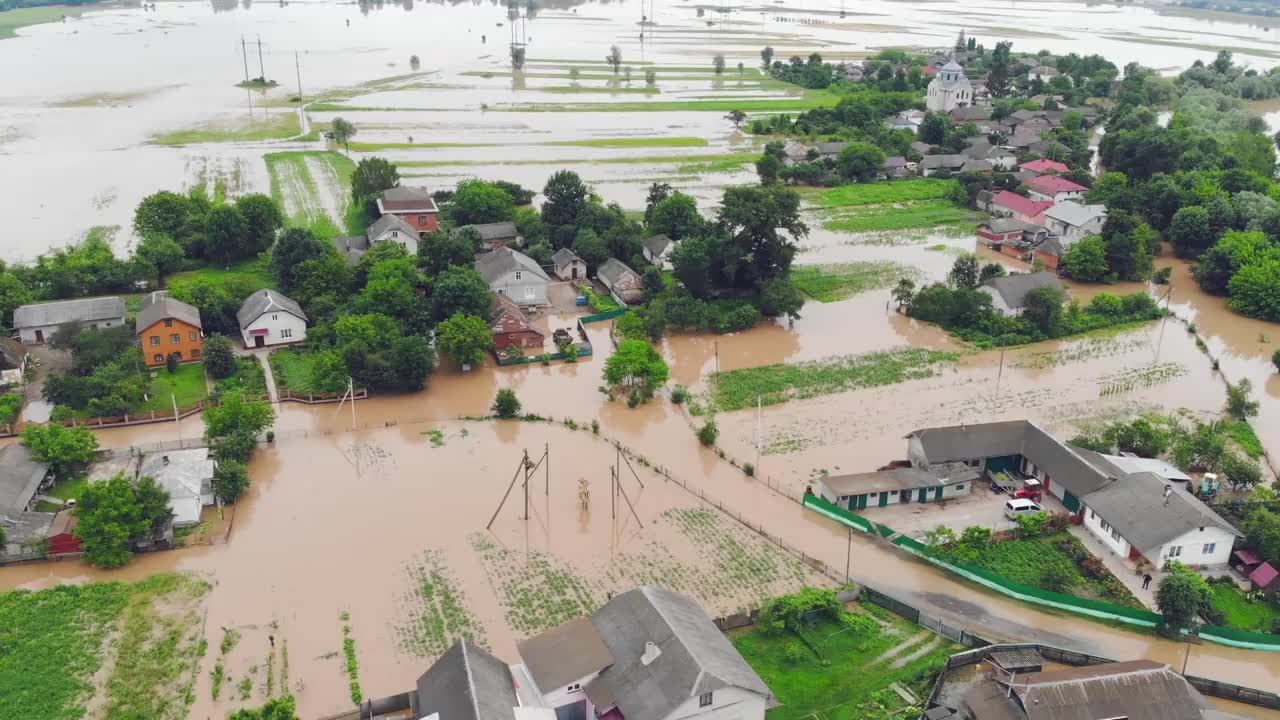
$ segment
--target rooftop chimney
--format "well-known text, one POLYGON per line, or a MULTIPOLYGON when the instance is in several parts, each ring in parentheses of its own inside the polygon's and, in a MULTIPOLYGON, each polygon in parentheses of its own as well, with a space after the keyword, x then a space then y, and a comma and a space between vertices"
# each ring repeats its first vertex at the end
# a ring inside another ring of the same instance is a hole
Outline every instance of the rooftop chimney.
POLYGON ((641 658, 642 665, 647 666, 649 665, 661 655, 661 650, 656 644, 651 641, 646 641, 645 648, 641 658))

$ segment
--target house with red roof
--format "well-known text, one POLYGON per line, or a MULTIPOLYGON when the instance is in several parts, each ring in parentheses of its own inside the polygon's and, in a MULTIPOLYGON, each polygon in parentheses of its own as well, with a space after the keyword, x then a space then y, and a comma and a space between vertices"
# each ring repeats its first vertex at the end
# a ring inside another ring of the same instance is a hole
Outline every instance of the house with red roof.
POLYGON ((1026 183, 1031 199, 1058 203, 1070 200, 1079 202, 1083 202, 1085 193, 1088 188, 1059 176, 1055 175, 1041 175, 1030 179, 1026 183))
POLYGON ((1034 200, 1007 190, 1003 190, 992 196, 989 206, 989 212, 998 217, 1012 217, 1021 221, 1038 225, 1043 225, 1043 213, 1054 205, 1053 201, 1034 200))
POLYGON ((1036 160, 1023 163, 1019 166, 1020 170, 1037 175, 1056 174, 1061 174, 1069 172, 1070 168, 1066 164, 1048 159, 1041 158, 1036 160))

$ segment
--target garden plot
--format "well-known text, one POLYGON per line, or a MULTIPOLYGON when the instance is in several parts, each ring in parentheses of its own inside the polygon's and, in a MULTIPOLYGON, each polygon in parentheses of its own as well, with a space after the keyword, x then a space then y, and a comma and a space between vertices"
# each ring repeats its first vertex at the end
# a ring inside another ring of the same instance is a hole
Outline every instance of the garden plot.
POLYGON ((409 566, 406 571, 413 587, 401 597, 400 615, 409 618, 395 628, 403 650, 421 657, 435 657, 441 655, 457 639, 466 638, 484 645, 484 630, 469 610, 467 600, 455 575, 447 568, 442 554, 436 551, 426 551, 420 561, 409 566))
POLYGON ((1131 354, 1151 347, 1151 343, 1146 337, 1116 337, 1112 334, 1062 342, 1056 350, 1034 350, 1020 354, 1011 364, 1011 367, 1040 369, 1075 363, 1087 362, 1094 358, 1112 357, 1131 354))
POLYGON ((348 158, 329 151, 313 152, 291 151, 263 155, 270 177, 272 197, 283 210, 289 225, 308 229, 320 237, 333 237, 343 234, 350 208, 350 175, 355 166, 348 158))

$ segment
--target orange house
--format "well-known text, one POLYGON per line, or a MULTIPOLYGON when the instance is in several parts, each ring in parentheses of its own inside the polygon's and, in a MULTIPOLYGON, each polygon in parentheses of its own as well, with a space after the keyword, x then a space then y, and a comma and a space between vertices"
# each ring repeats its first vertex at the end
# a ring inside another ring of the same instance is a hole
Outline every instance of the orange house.
POLYGON ((145 297, 136 318, 135 333, 142 350, 146 364, 150 367, 164 365, 171 354, 181 363, 202 360, 203 331, 198 308, 172 298, 164 291, 156 291, 145 297))

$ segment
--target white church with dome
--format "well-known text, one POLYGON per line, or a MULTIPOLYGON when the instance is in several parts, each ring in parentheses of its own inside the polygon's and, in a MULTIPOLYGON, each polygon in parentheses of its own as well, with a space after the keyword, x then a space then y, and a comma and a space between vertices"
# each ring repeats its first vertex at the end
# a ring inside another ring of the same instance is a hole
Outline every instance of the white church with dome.
POLYGON ((973 88, 962 67, 952 59, 942 67, 935 78, 928 84, 926 103, 928 110, 935 112, 949 112, 955 108, 968 106, 973 103, 973 88))

